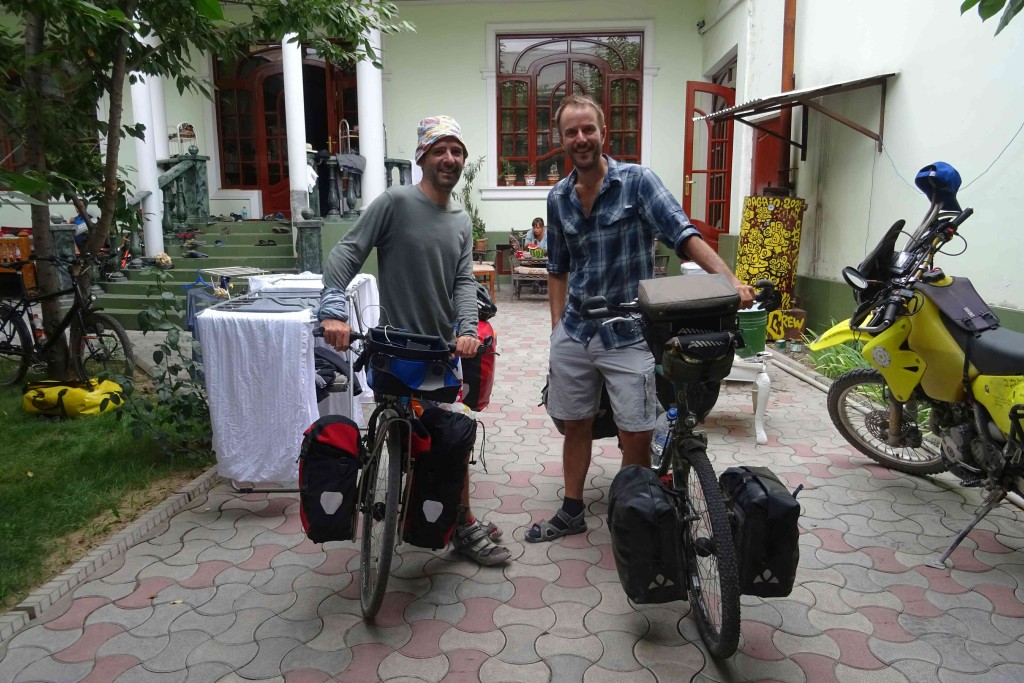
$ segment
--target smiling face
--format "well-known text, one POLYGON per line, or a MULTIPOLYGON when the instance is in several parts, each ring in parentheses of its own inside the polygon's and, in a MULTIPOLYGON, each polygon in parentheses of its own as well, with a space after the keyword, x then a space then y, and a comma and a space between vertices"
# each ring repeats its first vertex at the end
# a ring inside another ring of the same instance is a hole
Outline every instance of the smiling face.
POLYGON ((575 167, 582 172, 589 170, 600 162, 604 139, 604 131, 597 112, 592 106, 573 104, 565 107, 560 116, 559 123, 562 145, 575 167))
POLYGON ((460 180, 465 162, 465 153, 462 144, 453 137, 446 137, 436 142, 424 153, 419 162, 423 172, 423 179, 441 192, 449 194, 460 180))

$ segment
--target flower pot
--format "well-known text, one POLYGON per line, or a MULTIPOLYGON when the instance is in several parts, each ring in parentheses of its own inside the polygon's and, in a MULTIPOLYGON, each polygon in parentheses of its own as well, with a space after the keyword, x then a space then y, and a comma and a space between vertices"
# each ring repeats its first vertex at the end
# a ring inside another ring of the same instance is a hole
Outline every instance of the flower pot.
POLYGON ((516 182, 516 175, 504 175, 504 181, 506 186, 514 186, 516 182))
POLYGON ((554 185, 560 180, 560 176, 556 175, 548 175, 547 180, 548 184, 553 185, 554 185))
POLYGON ((487 238, 481 238, 474 241, 473 249, 477 251, 486 251, 488 243, 487 238))
POLYGON ((526 174, 524 177, 526 187, 527 186, 536 186, 536 175, 532 174, 526 174))

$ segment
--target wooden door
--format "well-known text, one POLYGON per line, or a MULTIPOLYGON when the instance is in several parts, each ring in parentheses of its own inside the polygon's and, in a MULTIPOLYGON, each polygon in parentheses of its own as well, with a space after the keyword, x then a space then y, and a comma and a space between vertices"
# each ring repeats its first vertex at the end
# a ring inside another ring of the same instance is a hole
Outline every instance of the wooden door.
POLYGON ((693 224, 698 228, 706 242, 717 251, 719 234, 729 232, 733 120, 714 122, 703 121, 693 122, 694 116, 703 116, 733 106, 735 99, 735 89, 706 82, 690 81, 687 85, 685 121, 683 207, 693 224))

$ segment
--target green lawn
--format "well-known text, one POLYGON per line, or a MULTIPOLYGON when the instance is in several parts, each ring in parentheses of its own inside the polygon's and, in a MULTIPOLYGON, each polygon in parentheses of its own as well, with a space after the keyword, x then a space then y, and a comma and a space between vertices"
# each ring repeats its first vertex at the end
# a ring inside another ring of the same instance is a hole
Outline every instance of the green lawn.
POLYGON ((97 417, 57 422, 44 421, 21 410, 21 388, 0 388, 0 432, 3 444, 0 459, 0 612, 22 600, 31 589, 49 580, 63 566, 74 562, 89 549, 87 545, 102 542, 116 524, 140 513, 166 496, 164 492, 153 494, 154 485, 174 477, 195 476, 211 464, 214 458, 167 458, 149 439, 135 440, 127 423, 110 413, 97 417))

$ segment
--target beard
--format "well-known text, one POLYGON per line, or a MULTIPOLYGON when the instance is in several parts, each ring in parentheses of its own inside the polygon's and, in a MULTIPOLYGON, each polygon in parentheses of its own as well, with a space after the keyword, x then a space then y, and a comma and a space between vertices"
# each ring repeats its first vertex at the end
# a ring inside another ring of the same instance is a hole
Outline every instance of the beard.
POLYGON ((598 161, 600 157, 600 148, 594 145, 588 145, 583 148, 573 148, 570 153, 570 157, 575 167, 582 170, 588 169, 594 166, 598 161))
POLYGON ((461 177, 463 166, 453 165, 448 167, 435 166, 430 169, 424 169, 424 174, 433 185, 440 189, 451 192, 458 183, 461 177))

